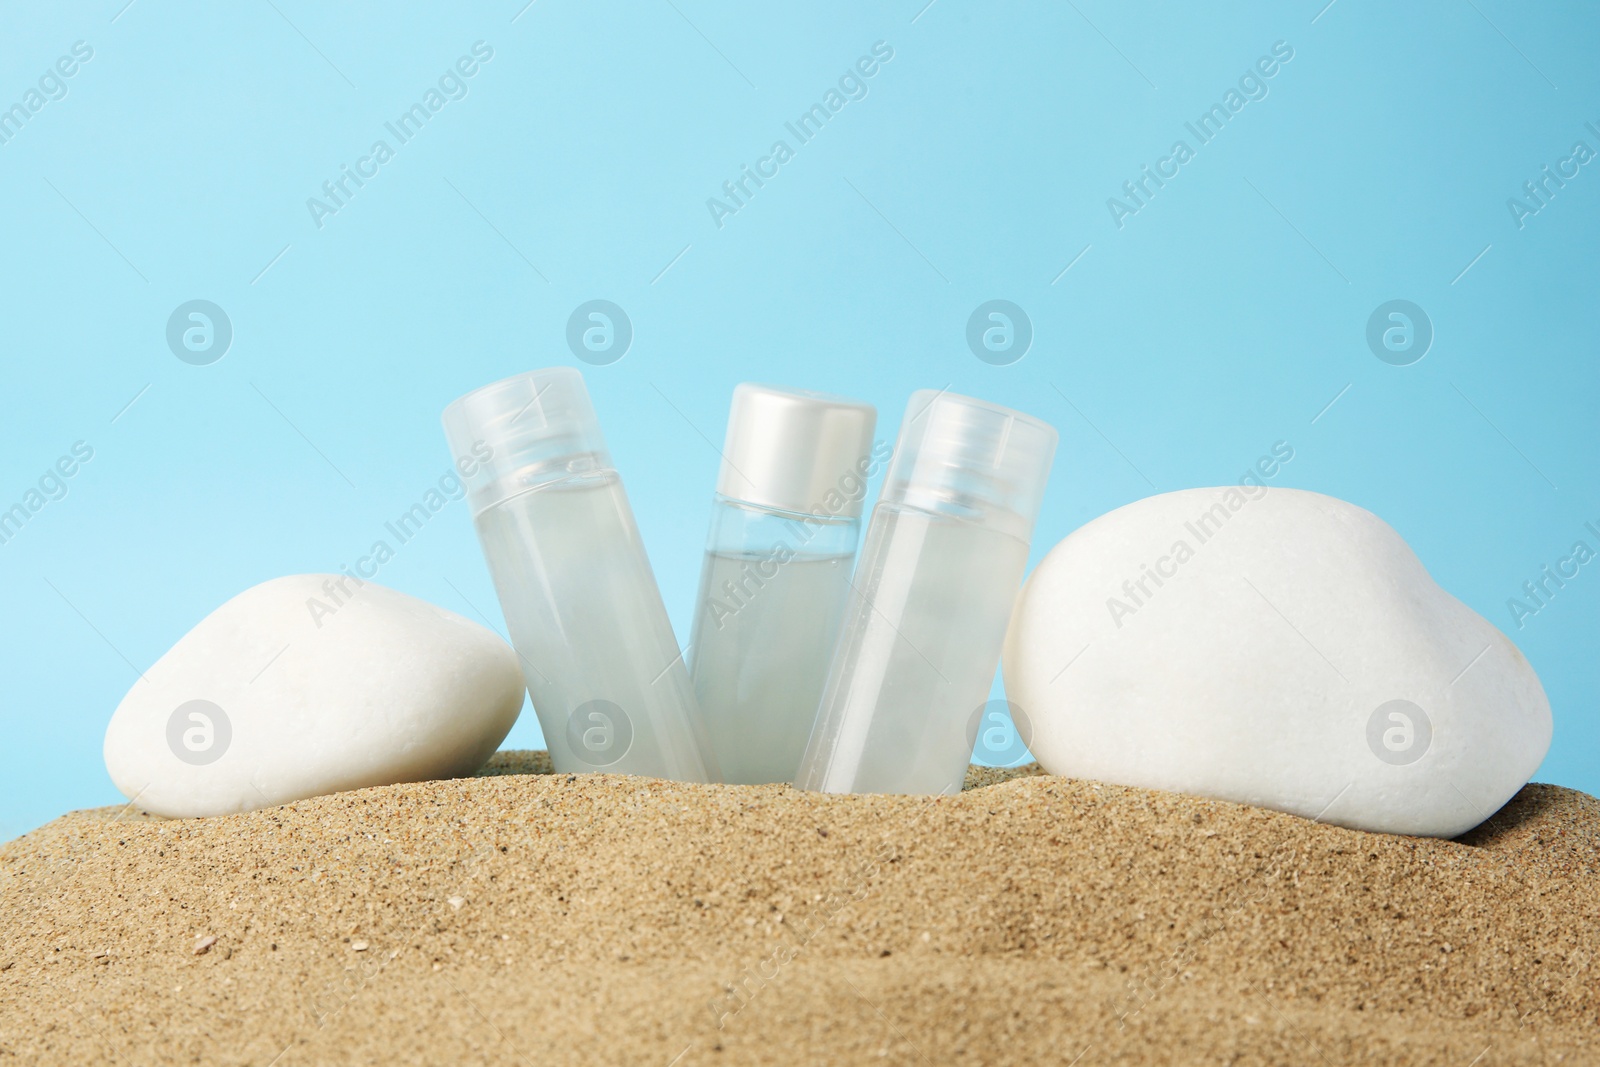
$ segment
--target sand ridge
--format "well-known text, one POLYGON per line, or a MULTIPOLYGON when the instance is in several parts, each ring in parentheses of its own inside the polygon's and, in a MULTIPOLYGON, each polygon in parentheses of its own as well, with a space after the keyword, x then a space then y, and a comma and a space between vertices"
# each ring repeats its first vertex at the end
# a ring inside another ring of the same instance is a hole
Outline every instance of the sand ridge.
POLYGON ((500 753, 479 778, 368 789, 230 817, 163 822, 124 807, 73 813, 0 848, 0 1063, 673 1063, 1151 1063, 1600 1063, 1600 800, 1570 790, 1531 784, 1487 824, 1457 842, 1368 834, 1231 804, 1020 771, 972 770, 964 793, 946 798, 821 796, 782 787, 699 786, 609 775, 553 775, 542 753, 500 753))

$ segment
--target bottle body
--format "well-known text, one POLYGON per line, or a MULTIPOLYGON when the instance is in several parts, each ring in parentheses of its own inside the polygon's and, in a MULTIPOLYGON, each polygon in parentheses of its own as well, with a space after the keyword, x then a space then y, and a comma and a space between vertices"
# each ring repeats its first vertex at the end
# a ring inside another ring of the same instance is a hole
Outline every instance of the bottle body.
POLYGON ((986 702, 998 663, 1009 615, 1026 566, 1029 542, 1014 529, 900 503, 884 502, 874 509, 838 643, 796 784, 802 788, 832 792, 934 794, 960 791, 971 753, 970 719, 986 702))
POLYGON ((960 790, 1027 561, 1030 538, 1053 458, 1058 434, 1046 423, 1008 408, 941 390, 922 390, 912 394, 853 582, 845 623, 832 657, 824 692, 795 784, 801 788, 831 792, 938 794, 960 790))
POLYGON ((541 484, 491 504, 475 517, 475 524, 555 769, 559 772, 605 771, 702 782, 717 777, 705 759, 705 738, 688 675, 617 471, 602 467, 541 484))
POLYGON ((715 496, 690 649, 691 676, 709 742, 724 782, 747 784, 793 781, 807 743, 847 601, 860 518, 849 515, 804 515, 715 496))

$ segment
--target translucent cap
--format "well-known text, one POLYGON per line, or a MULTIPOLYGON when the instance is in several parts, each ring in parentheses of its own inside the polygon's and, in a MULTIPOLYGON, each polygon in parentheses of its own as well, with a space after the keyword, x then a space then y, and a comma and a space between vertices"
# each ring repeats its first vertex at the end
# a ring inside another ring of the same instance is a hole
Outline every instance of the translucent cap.
POLYGON ((984 517, 999 513, 1019 518, 1021 536, 1029 537, 1043 497, 1058 438, 1057 430, 1043 421, 999 405, 942 391, 920 390, 911 397, 882 492, 882 501, 905 503, 928 510, 984 517))
POLYGON ((863 481, 876 420, 876 410, 867 403, 827 394, 744 382, 735 388, 716 492, 727 497, 789 512, 811 513, 829 500, 845 499, 845 506, 830 513, 851 517, 860 515, 863 494, 850 488, 863 481))
POLYGON ((558 367, 537 370, 510 377, 470 392, 448 405, 441 419, 456 468, 465 483, 474 516, 500 502, 536 486, 577 474, 609 468, 612 464, 581 373, 572 368, 558 367))

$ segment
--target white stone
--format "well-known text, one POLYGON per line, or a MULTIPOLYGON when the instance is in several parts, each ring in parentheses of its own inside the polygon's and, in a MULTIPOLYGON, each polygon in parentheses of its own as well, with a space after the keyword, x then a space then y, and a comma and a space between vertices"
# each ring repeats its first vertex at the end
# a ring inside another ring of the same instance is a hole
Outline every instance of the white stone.
POLYGON ((271 580, 237 595, 201 621, 137 681, 111 717, 104 744, 105 763, 115 785, 140 808, 165 816, 207 816, 255 809, 343 790, 473 774, 494 752, 520 714, 525 687, 516 654, 492 631, 434 605, 381 586, 338 575, 296 575, 271 580))
POLYGON ((1055 546, 1027 582, 1015 609, 1004 657, 1005 691, 1032 722, 1031 749, 1047 772, 1258 805, 1356 829, 1444 837, 1456 836, 1489 817, 1523 786, 1548 752, 1552 729, 1549 703, 1534 671, 1510 639, 1437 585, 1402 538, 1378 517, 1344 501, 1306 491, 1250 485, 1176 492, 1143 499, 1092 521, 1055 546))

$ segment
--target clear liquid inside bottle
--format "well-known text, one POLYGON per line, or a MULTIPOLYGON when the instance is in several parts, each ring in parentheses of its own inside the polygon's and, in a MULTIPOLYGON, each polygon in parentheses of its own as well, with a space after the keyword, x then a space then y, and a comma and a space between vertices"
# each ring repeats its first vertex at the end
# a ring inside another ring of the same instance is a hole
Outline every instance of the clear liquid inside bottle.
POLYGON ((972 749, 967 726, 988 698, 1012 605, 1026 566, 1028 543, 999 527, 905 505, 880 503, 875 509, 851 593, 838 656, 834 659, 797 785, 830 792, 929 794, 960 791, 972 749))
POLYGON ((772 511, 719 498, 715 506, 690 649, 691 675, 708 736, 724 781, 747 784, 793 781, 807 743, 846 604, 859 520, 852 518, 822 518, 772 511))
POLYGON ((607 771, 694 781, 714 780, 715 772, 702 757, 703 732, 690 681, 620 480, 615 470, 604 469, 540 485, 489 506, 475 518, 477 530, 556 771, 607 771))

